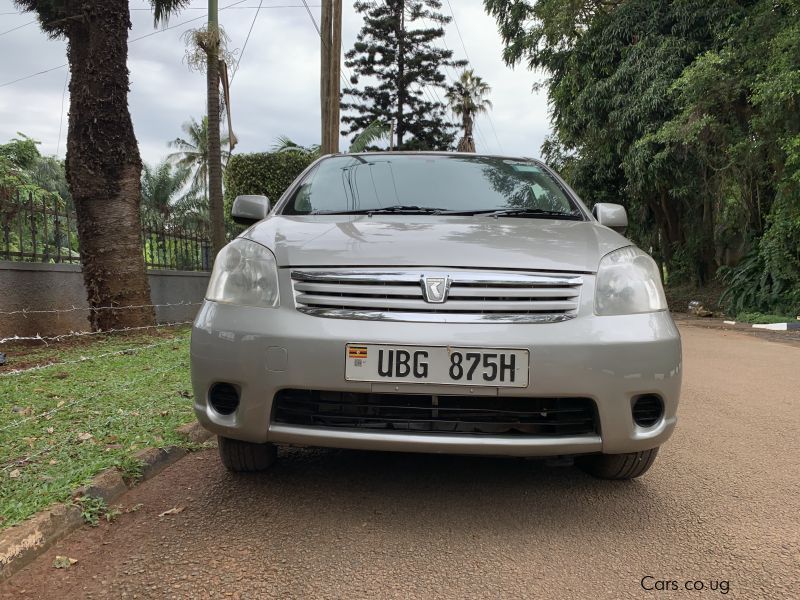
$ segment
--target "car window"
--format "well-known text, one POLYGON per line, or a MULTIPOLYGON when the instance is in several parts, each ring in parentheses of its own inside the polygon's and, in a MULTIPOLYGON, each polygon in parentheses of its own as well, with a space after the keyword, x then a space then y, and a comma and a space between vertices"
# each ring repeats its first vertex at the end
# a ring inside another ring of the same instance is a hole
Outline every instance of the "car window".
POLYGON ((409 154, 405 155, 376 154, 332 157, 322 161, 307 175, 283 209, 283 214, 308 214, 316 212, 344 212, 385 208, 395 206, 414 206, 453 211, 479 211, 513 209, 530 209, 581 216, 580 210, 548 171, 536 162, 479 156, 409 154))

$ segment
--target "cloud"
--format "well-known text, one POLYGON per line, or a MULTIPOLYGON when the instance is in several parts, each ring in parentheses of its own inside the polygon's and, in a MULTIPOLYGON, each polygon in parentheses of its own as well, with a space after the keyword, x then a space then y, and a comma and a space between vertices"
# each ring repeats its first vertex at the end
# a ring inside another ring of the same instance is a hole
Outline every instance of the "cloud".
MULTIPOLYGON (((278 135, 287 135, 303 145, 319 142, 319 37, 299 0, 266 0, 256 22, 232 86, 234 130, 240 142, 237 152, 267 150, 278 135), (267 6, 296 4, 293 8, 266 8, 267 6)), ((168 154, 167 142, 181 134, 181 124, 191 116, 198 118, 205 113, 205 75, 187 69, 182 33, 203 23, 203 19, 181 24, 204 14, 205 3, 198 0, 187 10, 170 20, 170 29, 131 43, 129 53, 131 79, 130 108, 143 159, 153 163, 168 154)), ((493 87, 491 121, 484 116, 479 119, 478 147, 488 152, 538 156, 541 143, 550 128, 545 95, 532 93, 532 85, 541 78, 522 67, 510 69, 501 60, 501 44, 494 21, 483 10, 481 0, 451 2, 472 66, 493 87)), ((61 144, 58 140, 66 68, 0 88, 0 141, 5 141, 21 131, 42 141, 41 150, 46 154, 65 152, 67 94, 61 144)), ((0 84, 66 63, 66 43, 48 39, 34 23, 0 37, 0 84)), ((219 19, 231 39, 231 48, 241 50, 256 11, 252 8, 236 9, 223 10, 219 19)), ((34 19, 31 14, 6 14, 15 10, 11 0, 0 0, 0 33, 34 19)), ((362 21, 346 0, 343 27, 343 49, 352 46, 362 21)), ((145 10, 132 10, 131 39, 153 32, 152 14, 145 10)), ((466 54, 453 23, 447 29, 445 42, 459 58, 466 54)), ((148 0, 130 0, 131 9, 148 8, 148 0)), ((311 2, 313 14, 319 23, 319 9, 311 2)), ((254 0, 241 6, 257 6, 259 0, 254 0)), ((222 8, 233 1, 222 0, 222 8)), ((446 2, 442 12, 450 13, 446 2)))

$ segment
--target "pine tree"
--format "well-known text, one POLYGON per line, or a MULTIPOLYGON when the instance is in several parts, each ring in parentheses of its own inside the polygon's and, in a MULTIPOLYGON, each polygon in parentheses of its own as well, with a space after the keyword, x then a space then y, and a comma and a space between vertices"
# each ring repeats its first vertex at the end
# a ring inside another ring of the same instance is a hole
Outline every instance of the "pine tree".
POLYGON ((436 46, 436 41, 444 36, 443 26, 452 20, 440 13, 441 3, 437 0, 385 0, 380 2, 368 1, 355 1, 355 9, 364 16, 364 24, 352 49, 345 54, 345 65, 354 72, 350 81, 351 87, 344 90, 343 97, 350 99, 342 104, 344 129, 343 134, 356 136, 376 120, 393 123, 397 149, 406 150, 418 149, 443 150, 452 148, 455 137, 455 128, 447 119, 446 107, 436 89, 447 90, 443 69, 447 67, 463 67, 467 61, 453 61, 453 52, 436 46))

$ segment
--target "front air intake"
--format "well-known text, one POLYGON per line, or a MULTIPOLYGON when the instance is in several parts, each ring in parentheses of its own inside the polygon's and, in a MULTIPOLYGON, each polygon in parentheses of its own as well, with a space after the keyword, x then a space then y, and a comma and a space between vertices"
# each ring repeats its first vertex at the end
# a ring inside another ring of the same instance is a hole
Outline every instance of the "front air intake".
POLYGON ((663 402, 658 396, 652 395, 646 395, 638 397, 634 400, 632 410, 633 420, 638 426, 648 428, 657 424, 661 419, 663 415, 663 402))
POLYGON ((215 411, 222 415, 229 415, 235 412, 239 405, 239 392, 234 386, 228 383, 216 383, 209 389, 209 402, 215 411))
POLYGON ((446 433, 544 437, 594 435, 598 430, 595 402, 589 398, 557 398, 403 394, 387 394, 287 389, 278 392, 274 397, 273 421, 282 424, 314 427, 383 430, 418 434, 429 433, 446 433))

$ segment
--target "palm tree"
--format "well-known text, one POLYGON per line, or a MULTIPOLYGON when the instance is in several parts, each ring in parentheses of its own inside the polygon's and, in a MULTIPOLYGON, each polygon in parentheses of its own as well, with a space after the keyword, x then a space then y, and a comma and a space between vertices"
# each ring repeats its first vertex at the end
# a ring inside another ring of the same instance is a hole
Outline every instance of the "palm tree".
MULTIPOLYGON (((376 119, 363 131, 354 138, 347 152, 350 153, 358 153, 367 151, 374 142, 388 139, 392 127, 380 119, 376 119)), ((314 157, 318 157, 321 152, 321 146, 317 144, 307 146, 303 146, 294 141, 286 135, 279 135, 274 141, 271 147, 272 152, 298 152, 314 157)))
POLYGON ((174 167, 170 162, 165 160, 154 166, 144 164, 142 176, 142 217, 149 222, 155 222, 161 227, 166 226, 172 219, 186 196, 182 193, 190 177, 190 171, 182 166, 174 167))
MULTIPOLYGON (((129 0, 85 0, 81 2, 58 0, 13 0, 22 11, 35 13, 44 32, 53 38, 66 38, 68 63, 71 75, 69 84, 70 98, 66 164, 67 178, 77 214, 82 269, 90 307, 151 305, 149 285, 144 261, 140 221, 141 184, 140 179, 142 164, 129 110, 128 34, 131 27, 129 0)), ((90 323, 96 330, 153 324, 156 317, 152 308, 90 311, 90 323)), ((170 15, 189 4, 189 0, 150 0, 156 24, 165 22, 170 15)))
POLYGON ((280 135, 275 139, 270 149, 274 152, 299 152, 310 155, 319 156, 321 151, 320 145, 303 146, 293 141, 292 139, 285 135, 280 135))
POLYGON ((463 71, 460 77, 446 93, 446 98, 453 114, 461 119, 464 133, 458 144, 458 150, 462 152, 477 152, 473 136, 473 129, 474 119, 477 115, 485 113, 492 108, 492 103, 487 97, 491 91, 491 87, 480 77, 475 75, 473 69, 463 71))
POLYGON ((174 165, 167 159, 154 166, 145 164, 142 176, 142 216, 148 223, 154 223, 163 228, 173 226, 194 228, 208 228, 209 220, 208 201, 190 189, 187 192, 186 187, 191 177, 191 171, 186 168, 174 165))
POLYGON ((374 142, 388 139, 391 134, 391 126, 378 118, 354 138, 348 150, 349 153, 357 153, 367 151, 374 142))
MULTIPOLYGON (((169 143, 169 146, 177 150, 166 158, 180 168, 188 170, 191 174, 191 188, 193 192, 199 195, 208 202, 209 190, 209 164, 208 119, 205 115, 200 122, 192 118, 181 126, 187 138, 179 137, 169 143)), ((221 147, 228 146, 229 141, 227 136, 221 139, 220 145, 223 165, 227 163, 230 153, 221 147)))

